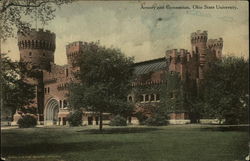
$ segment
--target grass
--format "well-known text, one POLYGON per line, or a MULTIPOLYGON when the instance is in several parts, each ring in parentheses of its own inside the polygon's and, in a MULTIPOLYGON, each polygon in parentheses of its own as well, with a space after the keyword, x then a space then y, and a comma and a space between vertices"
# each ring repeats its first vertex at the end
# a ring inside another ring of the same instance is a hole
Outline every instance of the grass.
POLYGON ((142 126, 134 127, 117 127, 119 128, 104 127, 104 132, 99 134, 98 127, 72 127, 74 128, 64 127, 33 128, 27 129, 10 129, 2 131, 2 154, 10 160, 25 161, 92 161, 228 161, 243 160, 248 152, 248 131, 244 131, 219 127, 194 125, 174 125, 162 127, 146 127, 142 126))

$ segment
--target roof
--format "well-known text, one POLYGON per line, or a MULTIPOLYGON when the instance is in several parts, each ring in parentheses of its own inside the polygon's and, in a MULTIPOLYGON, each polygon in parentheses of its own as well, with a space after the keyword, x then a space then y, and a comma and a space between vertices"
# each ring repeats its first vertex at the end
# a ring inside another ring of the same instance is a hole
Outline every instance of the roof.
POLYGON ((145 74, 154 71, 152 72, 157 71, 164 69, 165 67, 166 69, 166 58, 164 57, 162 58, 161 58, 150 60, 145 61, 136 63, 134 65, 134 73, 137 75, 145 74))

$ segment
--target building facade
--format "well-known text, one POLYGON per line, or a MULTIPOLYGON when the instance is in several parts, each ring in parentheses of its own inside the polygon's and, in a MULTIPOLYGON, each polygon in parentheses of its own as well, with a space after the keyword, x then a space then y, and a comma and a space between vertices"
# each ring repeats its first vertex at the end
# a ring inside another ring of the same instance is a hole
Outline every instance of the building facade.
MULTIPOLYGON (((32 29, 26 34, 18 33, 18 45, 20 53, 20 61, 24 62, 28 62, 33 66, 39 67, 39 78, 24 78, 30 83, 36 85, 36 96, 34 105, 37 109, 40 122, 46 125, 66 125, 66 119, 71 110, 68 106, 67 100, 69 92, 68 87, 71 82, 76 82, 78 81, 73 74, 81 69, 75 65, 75 61, 82 52, 87 43, 81 42, 81 41, 69 43, 66 47, 67 64, 62 66, 54 64, 54 52, 56 48, 56 35, 48 30, 39 29, 39 30, 32 29)), ((158 105, 161 100, 159 90, 162 84, 167 84, 166 80, 167 73, 175 72, 179 74, 182 81, 189 79, 195 81, 198 89, 200 81, 202 81, 204 72, 209 66, 208 64, 216 59, 220 59, 222 55, 223 42, 222 38, 216 39, 208 39, 207 31, 198 31, 191 34, 191 50, 182 49, 178 50, 177 49, 167 50, 164 57, 156 59, 139 62, 134 64, 134 73, 136 76, 132 84, 133 89, 128 97, 128 101, 135 102, 137 109, 139 109, 150 104, 158 105), (141 87, 147 87, 147 92, 144 90, 140 90, 141 87)), ((189 119, 189 115, 184 110, 183 112, 173 113, 170 114, 170 123, 186 123, 189 119)), ((84 111, 83 123, 89 125, 94 124, 98 124, 98 118, 92 111, 84 111)), ((136 119, 132 119, 132 123, 138 123, 136 119)), ((105 120, 109 120, 108 113, 105 120)))

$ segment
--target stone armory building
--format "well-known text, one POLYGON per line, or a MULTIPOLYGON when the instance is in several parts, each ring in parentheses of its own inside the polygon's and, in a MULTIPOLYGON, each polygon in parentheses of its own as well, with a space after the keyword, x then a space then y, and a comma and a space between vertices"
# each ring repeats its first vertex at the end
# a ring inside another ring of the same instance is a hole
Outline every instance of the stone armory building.
MULTIPOLYGON (((69 43, 66 47, 67 64, 63 66, 56 65, 54 61, 54 52, 56 48, 56 35, 48 30, 38 29, 40 30, 31 29, 26 35, 18 33, 18 45, 20 53, 20 61, 25 62, 29 62, 33 65, 39 67, 40 77, 36 79, 26 78, 26 81, 35 85, 36 87, 36 96, 34 105, 37 109, 40 122, 46 125, 66 125, 66 118, 70 111, 67 100, 69 90, 68 89, 69 83, 77 81, 73 73, 80 70, 78 66, 74 66, 74 60, 82 53, 86 43, 80 41, 69 43)), ((171 73, 175 72, 179 73, 181 80, 185 81, 188 79, 194 81, 196 85, 195 88, 199 88, 199 82, 203 79, 203 73, 209 66, 209 62, 221 58, 222 54, 223 42, 222 38, 216 39, 208 39, 207 31, 199 31, 192 33, 190 38, 191 42, 191 51, 184 49, 178 49, 167 50, 164 57, 156 59, 139 62, 134 64, 134 73, 136 77, 132 84, 133 89, 137 89, 143 87, 161 88, 161 84, 166 84, 166 73, 171 73)), ((150 104, 158 104, 160 101, 160 93, 155 90, 149 91, 132 90, 128 97, 128 101, 134 102, 137 108, 142 108, 150 104)), ((184 111, 179 111, 170 113, 170 123, 185 123, 189 122, 189 114, 184 111)), ((83 123, 89 125, 98 124, 98 119, 92 111, 84 111, 83 123)), ((132 123, 136 123, 136 119, 132 118, 132 123)), ((15 113, 14 120, 18 117, 15 113)), ((107 121, 109 116, 107 115, 107 121)))

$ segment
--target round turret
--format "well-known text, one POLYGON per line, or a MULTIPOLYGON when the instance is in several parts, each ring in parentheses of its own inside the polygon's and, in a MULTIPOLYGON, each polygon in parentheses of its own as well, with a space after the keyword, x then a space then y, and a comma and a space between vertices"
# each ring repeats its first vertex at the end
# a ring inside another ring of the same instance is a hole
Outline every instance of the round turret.
POLYGON ((47 30, 39 29, 38 31, 34 29, 31 29, 24 33, 22 33, 18 32, 18 45, 20 53, 20 61, 25 62, 31 62, 32 65, 36 66, 40 69, 50 70, 50 62, 54 63, 54 52, 56 47, 55 42, 56 37, 55 34, 47 30))

